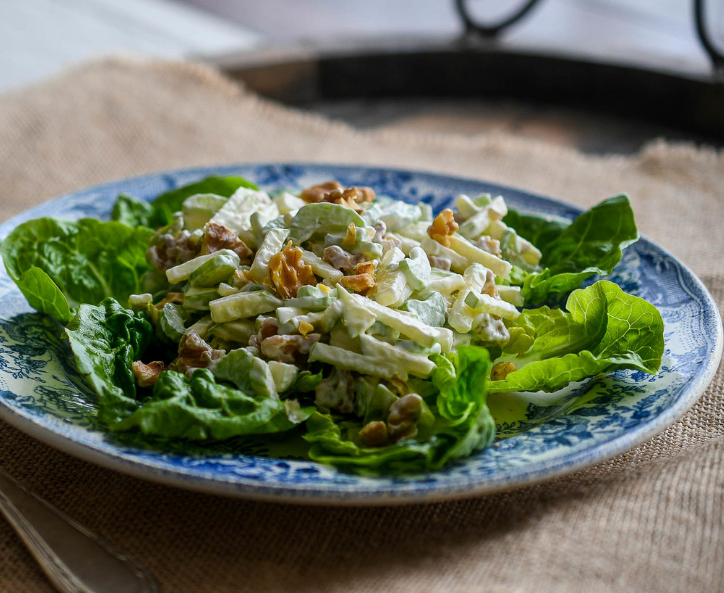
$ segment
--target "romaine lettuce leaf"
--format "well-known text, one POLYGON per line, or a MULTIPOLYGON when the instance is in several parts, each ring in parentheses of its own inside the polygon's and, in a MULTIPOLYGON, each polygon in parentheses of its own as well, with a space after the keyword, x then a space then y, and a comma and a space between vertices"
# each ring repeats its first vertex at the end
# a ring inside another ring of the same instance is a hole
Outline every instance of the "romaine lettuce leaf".
POLYGON ((567 312, 543 308, 523 311, 515 326, 524 329, 534 341, 529 349, 515 358, 505 356, 520 368, 507 375, 505 379, 489 382, 489 392, 520 391, 557 391, 569 383, 602 373, 623 369, 633 369, 652 374, 658 371, 664 351, 664 324, 660 313, 655 307, 641 298, 626 294, 615 283, 600 281, 587 288, 575 291, 568 297, 567 312))
POLYGON ((123 308, 116 300, 110 298, 103 301, 97 306, 82 304, 64 331, 75 359, 75 366, 90 387, 98 396, 100 420, 111 426, 138 408, 135 383, 131 366, 134 360, 139 360, 152 338, 154 330, 143 314, 123 308))
POLYGON ((198 194, 213 194, 229 198, 239 187, 244 187, 257 190, 257 186, 242 177, 234 176, 221 177, 211 176, 198 182, 183 186, 160 195, 149 203, 127 195, 120 195, 112 211, 112 219, 133 227, 144 226, 151 228, 161 227, 171 223, 175 212, 181 211, 184 200, 189 197, 198 194))
POLYGON ((150 267, 146 260, 145 254, 152 231, 143 227, 134 229, 118 222, 102 222, 90 218, 73 222, 41 217, 19 225, 0 245, 0 250, 8 272, 33 307, 40 312, 50 314, 63 324, 70 320, 70 308, 82 303, 97 304, 110 296, 125 304, 130 295, 141 292, 141 277, 150 267))
POLYGON ((274 433, 288 430, 309 417, 314 409, 309 407, 294 410, 295 422, 289 420, 284 402, 264 396, 249 395, 228 385, 219 384, 207 369, 197 370, 191 379, 172 371, 163 372, 154 387, 152 397, 145 399, 138 399, 132 369, 132 362, 140 359, 147 348, 159 356, 158 344, 149 348, 154 331, 143 314, 124 309, 114 299, 107 299, 98 306, 81 305, 65 331, 78 370, 98 397, 98 418, 113 431, 140 430, 143 434, 171 438, 182 438, 194 440, 219 440, 241 435, 274 433))
POLYGON ((303 393, 313 392, 317 386, 323 380, 323 373, 320 369, 316 374, 308 370, 304 370, 298 373, 292 386, 285 392, 279 396, 283 399, 303 393))
MULTIPOLYGON (((295 424, 288 419, 283 402, 267 397, 252 396, 230 386, 217 383, 209 370, 196 370, 191 379, 175 371, 165 371, 155 384, 152 397, 140 403, 135 411, 109 428, 114 431, 137 429, 144 434, 172 438, 182 438, 196 441, 211 440, 221 440, 242 435, 280 433, 294 428, 295 424)), ((302 420, 308 418, 313 408, 305 408, 300 411, 302 420)))
POLYGON ((473 346, 461 346, 457 355, 433 355, 438 367, 432 377, 432 383, 437 390, 437 404, 431 407, 436 419, 428 441, 408 440, 381 447, 369 448, 356 443, 353 436, 360 427, 360 423, 346 422, 336 423, 331 416, 316 412, 307 420, 305 440, 311 444, 309 455, 311 459, 340 467, 346 470, 367 474, 419 472, 442 467, 449 460, 463 457, 488 446, 494 440, 495 424, 485 402, 487 377, 491 369, 487 349, 473 346))
POLYGON ((144 200, 140 200, 132 196, 125 194, 120 194, 113 207, 111 215, 111 219, 122 223, 134 228, 140 226, 153 227, 155 220, 155 211, 151 203, 144 200))
POLYGON ((638 234, 629 200, 626 195, 620 195, 608 199, 583 213, 569 225, 559 220, 552 220, 531 215, 521 215, 511 209, 503 220, 522 237, 532 242, 542 253, 541 265, 545 268, 541 271, 529 273, 523 281, 522 294, 527 305, 539 304, 554 296, 565 294, 580 286, 584 280, 596 274, 606 275, 610 273, 621 258, 623 249, 638 240, 638 234))
POLYGON ((548 217, 522 213, 510 208, 503 220, 510 228, 514 229, 519 236, 525 238, 542 251, 546 249, 548 245, 557 239, 563 231, 571 225, 571 221, 565 219, 548 217))

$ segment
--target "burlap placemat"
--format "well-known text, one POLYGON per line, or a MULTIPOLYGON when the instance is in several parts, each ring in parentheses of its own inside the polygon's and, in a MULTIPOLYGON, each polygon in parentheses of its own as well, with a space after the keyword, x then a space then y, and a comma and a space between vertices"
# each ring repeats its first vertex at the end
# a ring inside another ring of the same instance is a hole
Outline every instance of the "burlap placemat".
MULTIPOLYGON (((649 442, 609 462, 559 480, 498 495, 452 503, 392 508, 314 508, 256 503, 201 495, 152 484, 84 463, 41 444, 6 425, 0 423, 0 465, 62 509, 144 561, 168 592, 285 591, 379 591, 430 592, 719 591, 724 587, 723 507, 724 503, 724 378, 721 371, 702 399, 680 422, 649 442)), ((699 274, 720 304, 724 303, 724 156, 709 150, 658 142, 632 158, 584 156, 571 150, 506 136, 432 136, 402 130, 363 133, 263 101, 201 66, 122 60, 108 60, 85 65, 40 85, 0 97, 0 217, 5 218, 43 200, 91 184, 157 170, 187 166, 270 160, 324 161, 394 165, 466 175, 526 188, 586 206, 623 190, 631 195, 641 231, 679 256, 699 274)), ((51 591, 39 570, 5 522, 0 522, 0 588, 4 591, 51 591)))

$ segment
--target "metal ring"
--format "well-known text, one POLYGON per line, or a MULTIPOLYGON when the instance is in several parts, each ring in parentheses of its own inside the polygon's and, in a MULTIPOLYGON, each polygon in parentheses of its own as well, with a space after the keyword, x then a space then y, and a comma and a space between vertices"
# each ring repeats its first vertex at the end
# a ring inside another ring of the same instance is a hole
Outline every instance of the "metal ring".
POLYGON ((716 47, 712 42, 708 34, 705 23, 704 4, 704 0, 694 0, 694 8, 696 27, 700 42, 709 56, 716 71, 724 70, 724 54, 720 53, 716 47))
POLYGON ((466 32, 478 34, 488 38, 496 37, 499 33, 506 29, 521 19, 537 4, 539 0, 528 0, 517 12, 493 25, 483 25, 478 23, 469 15, 466 3, 466 0, 455 0, 457 11, 465 26, 466 32))

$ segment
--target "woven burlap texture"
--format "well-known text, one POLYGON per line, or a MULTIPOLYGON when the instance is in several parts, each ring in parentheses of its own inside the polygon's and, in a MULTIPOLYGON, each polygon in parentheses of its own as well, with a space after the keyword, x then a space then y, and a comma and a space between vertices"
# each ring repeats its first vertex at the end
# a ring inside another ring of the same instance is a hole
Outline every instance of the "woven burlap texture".
MULTIPOLYGON (((0 465, 75 518, 146 562, 167 592, 308 591, 356 593, 365 591, 519 593, 525 592, 718 591, 724 589, 724 378, 720 372, 703 397, 681 421, 650 441, 609 462, 551 482, 496 495, 450 503, 387 508, 325 508, 257 503, 197 494, 153 484, 80 462, 0 423, 0 465)), ((641 231, 676 254, 697 272, 720 304, 724 303, 724 156, 711 150, 657 142, 633 157, 592 157, 564 148, 502 135, 466 137, 422 134, 409 130, 362 132, 262 100, 203 66, 113 58, 80 66, 50 81, 0 97, 0 216, 5 218, 46 199, 96 183, 169 168, 255 161, 313 161, 391 165, 470 176, 524 188, 586 206, 625 190, 631 197, 641 231)), ((51 591, 36 565, 7 525, 0 523, 0 591, 51 591)))

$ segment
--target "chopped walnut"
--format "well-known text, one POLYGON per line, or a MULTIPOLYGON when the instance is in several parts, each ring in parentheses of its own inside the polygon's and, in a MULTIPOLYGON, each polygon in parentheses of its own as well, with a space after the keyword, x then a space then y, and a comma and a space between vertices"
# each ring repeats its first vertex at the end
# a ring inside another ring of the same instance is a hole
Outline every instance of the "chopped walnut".
POLYGON ((346 188, 337 181, 330 181, 304 189, 299 196, 307 203, 327 202, 339 204, 351 209, 358 211, 362 211, 359 205, 361 203, 374 201, 375 197, 375 191, 368 187, 350 187, 346 188))
POLYGON ((182 230, 175 233, 176 234, 168 233, 158 234, 153 237, 151 246, 147 249, 146 254, 147 261, 158 270, 165 271, 177 265, 185 262, 197 256, 200 248, 199 236, 190 233, 186 230, 182 230))
POLYGON ((268 317, 261 322, 258 331, 258 335, 260 342, 274 335, 277 335, 279 326, 277 319, 272 317, 268 317))
POLYGON ((391 233, 386 233, 381 242, 383 249, 383 253, 387 253, 391 249, 397 248, 401 248, 403 242, 397 237, 391 233))
POLYGON ((339 246, 335 245, 324 248, 323 257, 324 261, 328 263, 333 267, 340 270, 349 271, 353 270, 358 264, 364 261, 365 257, 363 254, 352 254, 346 251, 339 246))
POLYGON ((325 202, 334 203, 359 212, 363 211, 358 204, 357 199, 361 197, 356 187, 346 188, 347 189, 334 190, 326 195, 324 199, 325 202))
POLYGON ((339 369, 335 367, 329 376, 323 379, 315 389, 315 404, 321 407, 329 409, 334 409, 342 413, 350 413, 354 411, 355 389, 355 380, 353 375, 348 371, 339 369))
POLYGON ((261 342, 272 336, 277 335, 279 326, 277 319, 270 317, 263 320, 260 324, 258 332, 250 337, 248 344, 250 346, 259 349, 261 342))
POLYGON ((299 196, 307 203, 314 203, 323 201, 326 195, 333 190, 343 189, 342 184, 337 181, 329 181, 304 189, 299 196))
POLYGON ((237 288, 241 288, 247 284, 251 283, 255 283, 255 281, 249 274, 249 270, 238 269, 234 271, 233 281, 232 279, 232 285, 237 288))
POLYGON ((375 192, 372 188, 364 186, 359 186, 361 187, 356 187, 359 196, 358 201, 365 202, 373 202, 376 196, 375 192))
POLYGON ((507 376, 509 374, 517 370, 516 365, 512 362, 501 362, 494 365, 491 370, 491 380, 504 380, 507 376))
POLYGON ((388 434, 387 425, 381 421, 373 421, 366 424, 359 432, 359 437, 365 446, 374 448, 383 446, 388 444, 388 434))
POLYGON ((375 276, 371 273, 363 273, 343 277, 339 280, 339 284, 346 289, 363 295, 364 297, 375 285, 375 276))
POLYGON ((170 303, 179 304, 183 304, 184 300, 184 293, 174 292, 169 292, 160 302, 155 305, 155 308, 159 310, 162 309, 165 304, 170 303))
POLYGON ((269 262, 269 267, 271 280, 277 291, 284 299, 295 298, 299 287, 305 285, 317 285, 317 280, 311 267, 302 261, 303 251, 299 248, 292 246, 291 240, 282 251, 272 256, 269 262))
POLYGON ((432 267, 442 270, 449 271, 451 268, 452 262, 449 258, 438 256, 428 255, 428 259, 432 267))
POLYGON ((373 243, 381 244, 383 248, 383 253, 387 253, 391 249, 401 247, 402 243, 399 238, 392 234, 387 232, 386 224, 382 221, 376 221, 373 226, 376 232, 372 240, 373 243))
POLYGON ((360 262, 356 265, 353 270, 354 274, 373 274, 377 264, 375 260, 371 261, 360 262))
POLYGON ((179 265, 198 256, 201 247, 200 242, 200 235, 192 233, 184 229, 177 237, 176 246, 176 260, 179 265))
POLYGON ((510 340, 510 333, 503 320, 498 317, 486 313, 476 316, 473 331, 478 338, 485 344, 497 344, 502 346, 510 340))
POLYGON ((202 368, 212 368, 218 360, 224 356, 226 352, 223 350, 215 350, 201 338, 195 330, 189 329, 180 340, 179 347, 178 358, 172 366, 174 370, 185 373, 189 376, 197 369, 202 368))
POLYGON ((240 263, 246 265, 250 264, 253 256, 252 250, 230 229, 220 224, 210 222, 205 226, 200 255, 214 253, 223 249, 229 249, 235 252, 240 258, 240 263))
POLYGON ((165 364, 161 361, 156 361, 146 364, 140 361, 134 361, 132 364, 132 371, 138 386, 143 388, 153 386, 156 382, 161 374, 165 369, 165 364))
POLYGON ((455 221, 453 213, 451 209, 444 209, 435 218, 432 224, 428 229, 428 234, 430 237, 446 247, 450 247, 450 241, 448 237, 458 230, 459 226, 455 221))
POLYGON ((305 336, 297 335, 275 335, 267 338, 260 342, 260 347, 261 351, 267 358, 279 361, 294 364, 299 357, 308 355, 312 347, 322 337, 317 333, 313 333, 305 336))
POLYGON ((495 274, 490 270, 486 268, 486 276, 485 283, 481 291, 482 294, 486 294, 497 299, 499 295, 495 281, 495 274))
POLYGON ((481 249, 498 257, 502 256, 501 255, 500 244, 499 240, 494 239, 486 235, 479 238, 474 244, 481 249))
POLYGON ((406 395, 410 393, 410 390, 407 384, 399 378, 394 377, 388 381, 390 384, 399 395, 406 395))
POLYGON ((387 424, 390 441, 394 443, 409 438, 414 438, 417 434, 417 428, 416 424, 422 412, 423 399, 418 395, 413 393, 400 398, 391 405, 388 413, 387 424))

